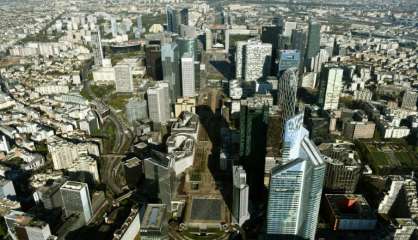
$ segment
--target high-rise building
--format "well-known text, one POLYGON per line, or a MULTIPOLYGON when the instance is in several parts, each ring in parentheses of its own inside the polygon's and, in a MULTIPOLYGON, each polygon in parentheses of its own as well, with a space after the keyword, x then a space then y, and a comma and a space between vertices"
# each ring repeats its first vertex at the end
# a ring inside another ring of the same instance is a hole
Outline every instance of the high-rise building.
POLYGON ((337 67, 331 66, 327 66, 321 71, 319 90, 319 97, 318 102, 320 106, 321 106, 323 110, 334 110, 338 109, 339 99, 342 89, 343 69, 337 67))
POLYGON ((96 31, 98 32, 92 32, 92 42, 91 40, 93 53, 94 62, 95 66, 100 66, 100 68, 103 64, 103 60, 104 56, 103 55, 103 51, 101 41, 101 37, 100 30, 96 31))
POLYGON ((60 189, 63 205, 64 210, 67 217, 73 214, 77 214, 83 219, 85 224, 88 224, 93 214, 92 209, 90 195, 88 185, 85 183, 71 181, 67 181, 64 185, 62 185, 60 189))
POLYGON ((181 24, 188 25, 189 18, 188 17, 188 9, 186 8, 179 10, 176 9, 171 6, 166 6, 166 10, 167 30, 168 32, 179 33, 180 27, 181 24))
POLYGON ((266 137, 266 153, 264 171, 264 182, 265 186, 269 185, 270 176, 272 168, 280 164, 282 155, 281 152, 282 145, 283 135, 282 111, 276 106, 270 110, 268 120, 267 132, 266 137))
POLYGON ((288 119, 292 118, 295 114, 297 99, 298 69, 293 67, 286 70, 282 75, 279 81, 278 88, 278 93, 277 104, 282 112, 282 127, 284 124, 288 119))
POLYGON ((250 194, 254 200, 260 196, 260 189, 262 189, 264 181, 264 165, 259 163, 264 162, 266 151, 266 140, 267 124, 269 109, 273 104, 273 99, 271 95, 257 95, 254 97, 248 98, 244 100, 241 100, 240 113, 240 157, 244 167, 247 171, 248 177, 248 184, 251 190, 250 194))
POLYGON ((167 31, 170 32, 176 32, 176 28, 177 24, 176 19, 176 10, 171 6, 167 6, 166 9, 166 17, 167 31))
POLYGON ((187 25, 189 25, 189 10, 186 8, 184 8, 179 11, 180 19, 180 24, 187 25))
POLYGON ((279 51, 278 68, 278 77, 280 78, 281 76, 287 69, 292 68, 296 68, 298 69, 300 65, 300 52, 297 50, 281 50, 279 51))
POLYGON ((309 139, 307 130, 302 127, 302 122, 298 121, 299 117, 295 119, 290 119, 286 125, 285 136, 290 138, 296 135, 299 137, 285 140, 291 144, 290 149, 300 149, 295 159, 292 155, 282 164, 272 169, 268 201, 267 220, 267 235, 278 236, 295 236, 313 240, 315 237, 322 191, 322 189, 326 165, 314 143, 309 139))
POLYGON ((297 28, 297 22, 286 21, 284 24, 284 30, 283 35, 287 36, 291 36, 292 35, 292 31, 297 28))
POLYGON ((143 15, 139 14, 136 19, 137 26, 137 30, 138 38, 140 38, 141 34, 144 30, 143 31, 142 16, 143 15))
POLYGON ((132 68, 130 64, 118 64, 113 68, 115 69, 116 91, 116 92, 121 93, 132 93, 133 91, 133 78, 131 68, 132 68))
POLYGON ((162 80, 163 76, 162 77, 162 72, 161 51, 161 46, 157 44, 152 44, 147 46, 145 52, 146 56, 146 69, 147 75, 151 77, 155 80, 162 80))
POLYGON ((246 173, 242 166, 233 166, 233 204, 232 208, 233 208, 232 212, 233 216, 235 222, 241 226, 251 217, 248 210, 249 204, 249 187, 246 181, 246 173))
POLYGON ((319 146, 320 151, 326 156, 325 161, 327 162, 326 173, 324 183, 324 190, 328 193, 354 193, 360 178, 362 170, 362 165, 358 153, 353 149, 355 144, 345 143, 324 143, 319 146))
POLYGON ((243 78, 244 62, 244 48, 247 43, 248 42, 242 41, 237 41, 236 44, 235 64, 236 67, 235 72, 235 78, 239 80, 240 80, 243 78))
POLYGON ((301 29, 294 29, 293 31, 292 29, 291 42, 291 49, 294 49, 299 51, 300 55, 300 73, 302 73, 306 51, 306 43, 307 39, 306 32, 305 32, 301 29))
POLYGON ((132 123, 137 120, 140 120, 148 118, 147 102, 145 100, 138 98, 130 98, 125 106, 127 118, 130 123, 132 123))
POLYGON ((243 53, 244 59, 244 73, 243 71, 245 81, 256 81, 267 77, 270 73, 271 63, 272 45, 267 43, 262 43, 258 41, 250 41, 245 45, 243 53))
POLYGON ((208 51, 212 49, 213 41, 213 37, 211 29, 207 28, 205 31, 205 50, 208 51))
POLYGON ((311 59, 313 58, 319 53, 320 49, 320 24, 316 21, 312 19, 309 22, 308 35, 306 52, 306 56, 305 58, 306 62, 306 66, 309 66, 311 59))
POLYGON ((143 160, 143 164, 146 184, 148 191, 151 197, 158 198, 163 204, 167 204, 167 206, 171 206, 171 203, 175 189, 175 178, 174 163, 174 159, 168 158, 161 153, 153 152, 152 156, 143 160))
POLYGON ((9 236, 14 240, 43 240, 56 239, 51 233, 49 225, 45 222, 38 219, 26 213, 18 211, 13 210, 6 215, 4 217, 8 230, 9 236))
POLYGON ((149 118, 154 122, 161 123, 165 123, 170 120, 169 87, 168 83, 162 82, 158 82, 155 86, 151 87, 147 90, 149 118))
POLYGON ((118 32, 118 27, 117 22, 115 17, 111 17, 110 22, 111 20, 111 28, 112 36, 115 37, 117 36, 118 32))
POLYGON ((261 41, 264 43, 268 43, 272 45, 272 58, 271 65, 272 75, 276 75, 276 67, 275 60, 277 59, 279 36, 281 33, 281 27, 276 25, 269 25, 267 26, 262 26, 261 41))
POLYGON ((182 86, 182 96, 185 97, 192 97, 196 95, 195 78, 195 71, 194 60, 193 56, 189 53, 187 53, 182 56, 181 61, 181 66, 182 86))
POLYGON ((171 104, 175 102, 177 98, 181 96, 181 85, 180 62, 180 55, 179 48, 177 43, 173 42, 174 43, 167 43, 162 45, 161 50, 162 65, 163 75, 163 80, 169 84, 170 94, 170 98, 171 104))

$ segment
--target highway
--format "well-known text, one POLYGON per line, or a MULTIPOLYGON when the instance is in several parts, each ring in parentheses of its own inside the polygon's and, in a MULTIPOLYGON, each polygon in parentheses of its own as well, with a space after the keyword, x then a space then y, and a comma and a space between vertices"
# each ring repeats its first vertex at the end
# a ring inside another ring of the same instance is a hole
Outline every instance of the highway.
MULTIPOLYGON (((86 64, 86 66, 82 72, 83 86, 89 96, 95 100, 99 101, 110 109, 110 115, 105 119, 112 122, 116 128, 116 135, 114 140, 114 144, 111 149, 108 150, 109 154, 102 155, 101 172, 100 172, 102 181, 108 186, 110 191, 115 195, 119 195, 123 192, 122 188, 125 186, 125 182, 124 178, 122 174, 122 167, 121 160, 123 159, 124 155, 129 149, 134 137, 133 132, 129 128, 129 127, 117 114, 115 109, 105 103, 104 99, 98 99, 95 95, 91 89, 91 83, 87 77, 91 69, 91 64, 86 64)), ((110 97, 110 93, 106 96, 106 97, 110 97)))

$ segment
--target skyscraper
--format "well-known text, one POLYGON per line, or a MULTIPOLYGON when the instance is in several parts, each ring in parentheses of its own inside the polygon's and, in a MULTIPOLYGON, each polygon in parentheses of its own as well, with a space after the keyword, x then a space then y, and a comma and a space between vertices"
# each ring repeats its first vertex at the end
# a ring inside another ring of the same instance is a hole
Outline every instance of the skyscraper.
MULTIPOLYGON (((287 136, 299 135, 299 138, 287 140, 298 146, 299 151, 296 158, 288 159, 283 164, 273 168, 270 180, 270 187, 268 200, 267 221, 267 235, 291 235, 313 240, 315 236, 316 229, 322 191, 322 188, 326 165, 313 142, 309 139, 307 130, 303 128, 301 121, 295 121, 292 123, 286 124, 287 128, 287 136)), ((293 119, 288 120, 293 122, 293 119)))
POLYGON ((277 103, 282 113, 282 126, 284 126, 284 123, 295 115, 296 104, 297 98, 297 89, 298 79, 297 68, 293 67, 286 70, 282 75, 279 81, 278 90, 278 97, 277 103))
POLYGON ((166 8, 166 15, 167 31, 170 32, 175 32, 176 26, 177 26, 176 19, 176 15, 174 7, 168 6, 166 8))
POLYGON ((167 204, 167 206, 171 206, 171 203, 175 189, 175 172, 173 168, 174 166, 174 159, 168 158, 161 153, 156 152, 152 152, 152 157, 147 158, 143 159, 145 179, 147 188, 150 195, 159 199, 163 204, 167 204))
POLYGON ((171 103, 175 103, 176 99, 181 96, 181 85, 180 62, 180 53, 178 45, 175 41, 171 43, 162 44, 161 49, 162 66, 163 72, 163 80, 169 84, 170 93, 170 97, 171 103))
POLYGON ((169 87, 168 83, 162 82, 158 82, 155 86, 148 88, 147 92, 149 117, 153 122, 162 123, 166 123, 170 118, 169 92, 169 87))
POLYGON ((247 43, 248 42, 242 41, 237 41, 236 44, 235 64, 236 68, 235 74, 235 78, 240 80, 243 78, 244 60, 244 48, 247 43))
POLYGON ((179 33, 180 27, 181 24, 188 25, 188 9, 186 8, 179 10, 176 9, 171 6, 167 6, 166 9, 167 32, 179 33))
POLYGON ((116 92, 121 93, 129 93, 133 92, 133 78, 131 70, 131 65, 129 64, 118 64, 113 68, 115 69, 116 91, 116 92))
POLYGON ((338 109, 339 99, 342 89, 343 69, 339 68, 336 66, 328 65, 323 68, 320 76, 319 95, 318 103, 321 106, 323 110, 334 110, 338 109))
POLYGON ((244 77, 245 81, 256 81, 262 78, 268 77, 270 73, 271 63, 272 45, 267 43, 262 43, 258 41, 250 41, 245 45, 243 53, 244 59, 244 77))
POLYGON ((243 226, 241 225, 251 217, 248 210, 249 204, 248 205, 249 197, 249 187, 246 181, 246 173, 242 166, 233 166, 233 208, 232 212, 234 220, 238 225, 243 226))
POLYGON ((291 68, 299 68, 300 64, 300 52, 297 50, 281 50, 279 51, 278 72, 278 77, 280 78, 283 73, 288 69, 291 68))
POLYGON ((303 73, 303 68, 306 50, 306 33, 301 29, 294 29, 293 31, 292 29, 291 42, 291 49, 294 49, 299 51, 300 53, 300 73, 303 73))
POLYGON ((153 78, 155 80, 162 80, 163 77, 162 74, 161 51, 161 46, 158 44, 151 44, 147 46, 145 52, 146 56, 146 70, 147 74, 153 78))
POLYGON ((281 35, 281 29, 279 26, 275 25, 269 25, 267 26, 262 26, 261 41, 264 43, 268 43, 272 45, 272 58, 271 65, 272 75, 276 75, 277 68, 276 70, 275 66, 275 61, 277 57, 279 38, 280 33, 281 35))
POLYGON ((103 62, 103 51, 102 47, 101 40, 100 30, 96 32, 92 32, 92 47, 94 59, 94 64, 97 66, 102 66, 103 62))
POLYGON ((308 35, 306 54, 305 61, 306 59, 306 66, 309 66, 311 59, 317 55, 319 53, 320 49, 320 24, 314 20, 312 18, 309 22, 308 35))
POLYGON ((64 185, 61 186, 60 191, 62 199, 64 211, 67 217, 73 214, 77 214, 83 218, 85 224, 88 224, 92 216, 92 209, 90 195, 88 185, 85 183, 71 181, 67 181, 64 185))
POLYGON ((137 26, 137 30, 138 38, 140 38, 140 36, 143 31, 142 19, 142 15, 140 14, 139 14, 136 19, 137 26))
POLYGON ((205 31, 205 50, 208 51, 212 49, 213 41, 213 37, 211 29, 207 28, 205 31))
POLYGON ((115 17, 111 17, 110 22, 111 20, 111 28, 112 36, 115 37, 117 36, 118 30, 117 22, 115 17))
POLYGON ((181 59, 181 65, 182 85, 182 96, 185 97, 191 97, 196 95, 195 78, 195 71, 194 60, 193 56, 189 53, 185 53, 181 59))

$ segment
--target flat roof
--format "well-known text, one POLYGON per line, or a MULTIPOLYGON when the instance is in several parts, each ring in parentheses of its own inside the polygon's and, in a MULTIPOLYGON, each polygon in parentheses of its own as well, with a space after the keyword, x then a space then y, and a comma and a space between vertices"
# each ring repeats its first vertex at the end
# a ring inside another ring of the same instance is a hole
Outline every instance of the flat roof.
POLYGON ((222 209, 222 205, 223 203, 221 199, 211 198, 193 198, 192 201, 191 214, 190 219, 193 221, 197 220, 204 221, 222 221, 223 219, 222 209))
POLYGON ((149 229, 160 230, 165 220, 166 206, 165 204, 148 204, 147 206, 141 222, 141 228, 144 229, 149 229))

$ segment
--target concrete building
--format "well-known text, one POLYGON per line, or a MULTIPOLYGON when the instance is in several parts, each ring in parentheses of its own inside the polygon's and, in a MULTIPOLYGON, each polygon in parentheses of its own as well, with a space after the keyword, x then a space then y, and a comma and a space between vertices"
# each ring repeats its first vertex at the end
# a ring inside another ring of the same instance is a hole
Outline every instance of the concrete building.
POLYGON ((235 71, 235 78, 241 81, 244 75, 244 48, 247 43, 248 42, 242 41, 237 41, 236 44, 235 63, 236 68, 235 71))
POLYGON ((114 235, 113 240, 134 240, 139 239, 140 232, 141 226, 140 211, 139 207, 132 207, 131 212, 125 221, 122 225, 122 227, 114 232, 114 235))
POLYGON ((170 120, 171 113, 170 109, 169 85, 163 82, 158 82, 155 86, 151 87, 147 90, 147 97, 149 117, 153 122, 161 123, 165 123, 170 120))
POLYGON ((16 194, 14 186, 12 181, 5 179, 0 177, 0 198, 12 198, 16 197, 16 194))
POLYGON ((252 81, 256 81, 260 79, 265 78, 270 75, 272 48, 272 44, 262 43, 258 41, 250 41, 245 45, 243 53, 244 59, 244 67, 243 76, 244 80, 248 82, 252 81))
POLYGON ((189 97, 185 98, 178 98, 175 105, 175 117, 178 118, 182 112, 186 111, 187 112, 195 113, 196 103, 196 98, 192 97, 189 97))
POLYGON ((121 93, 132 93, 133 91, 133 81, 132 68, 130 64, 117 64, 114 68, 115 70, 116 92, 121 93))
POLYGON ((373 138, 375 130, 375 123, 370 121, 366 122, 354 121, 350 121, 348 122, 344 122, 343 131, 344 129, 344 136, 350 139, 368 139, 373 138))
POLYGON ((85 225, 88 224, 93 214, 89 190, 88 185, 85 183, 71 181, 67 181, 64 185, 61 186, 60 191, 63 204, 63 208, 66 216, 69 216, 73 214, 77 214, 83 220, 85 225))
POLYGON ((377 218, 373 209, 369 205, 366 200, 362 195, 348 194, 325 194, 325 198, 323 204, 325 213, 332 229, 336 231, 339 230, 373 230, 377 223, 377 218))
POLYGON ((13 240, 48 240, 57 239, 51 233, 49 225, 46 222, 39 220, 32 216, 23 212, 17 211, 12 211, 4 217, 6 223, 9 235, 13 240))
POLYGON ((125 106, 127 118, 130 123, 133 123, 134 121, 146 119, 148 118, 148 116, 147 101, 143 99, 137 98, 130 98, 125 106))
POLYGON ((334 110, 338 109, 339 100, 342 88, 343 69, 331 66, 327 66, 321 73, 319 89, 319 97, 318 102, 320 106, 321 106, 323 110, 334 110))
POLYGON ((359 155, 354 149, 354 144, 350 143, 324 143, 319 146, 321 153, 328 157, 324 159, 327 163, 325 179, 324 185, 324 189, 326 193, 354 193, 356 189, 358 183, 361 176, 362 168, 362 164, 360 160, 359 155))
POLYGON ((102 66, 103 64, 103 60, 104 56, 103 55, 103 51, 101 41, 101 37, 100 30, 96 32, 92 32, 91 41, 92 48, 94 61, 94 65, 97 66, 102 66))

